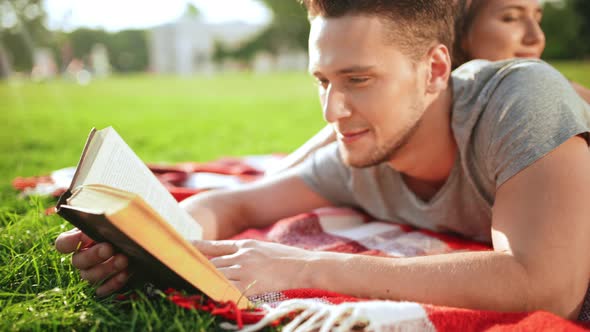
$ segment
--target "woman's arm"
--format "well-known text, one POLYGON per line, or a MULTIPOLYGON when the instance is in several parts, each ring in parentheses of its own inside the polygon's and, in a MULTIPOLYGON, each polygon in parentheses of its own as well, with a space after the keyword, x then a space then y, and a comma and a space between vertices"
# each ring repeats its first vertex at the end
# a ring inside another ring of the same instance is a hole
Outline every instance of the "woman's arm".
POLYGON ((330 143, 335 141, 335 134, 331 126, 327 125, 311 138, 296 150, 285 157, 275 166, 266 171, 267 175, 277 174, 300 164, 316 151, 330 143))
POLYGON ((583 100, 590 104, 590 89, 587 88, 575 82, 571 82, 572 85, 574 89, 583 100))

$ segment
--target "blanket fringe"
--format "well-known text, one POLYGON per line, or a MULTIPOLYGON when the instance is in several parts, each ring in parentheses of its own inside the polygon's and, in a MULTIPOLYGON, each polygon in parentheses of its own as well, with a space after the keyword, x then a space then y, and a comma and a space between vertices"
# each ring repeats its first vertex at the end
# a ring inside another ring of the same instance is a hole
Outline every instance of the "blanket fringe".
MULTIPOLYGON (((316 331, 323 332, 356 330, 361 331, 432 331, 436 330, 428 318, 427 313, 419 304, 410 302, 376 301, 343 303, 338 305, 329 304, 310 299, 295 299, 282 302, 276 309, 265 304, 264 308, 267 313, 264 318, 255 324, 246 326, 239 332, 250 332, 257 331, 284 319, 292 319, 281 330, 285 332, 293 332, 316 331)), ((239 330, 235 324, 223 324, 222 328, 234 330, 239 330)))

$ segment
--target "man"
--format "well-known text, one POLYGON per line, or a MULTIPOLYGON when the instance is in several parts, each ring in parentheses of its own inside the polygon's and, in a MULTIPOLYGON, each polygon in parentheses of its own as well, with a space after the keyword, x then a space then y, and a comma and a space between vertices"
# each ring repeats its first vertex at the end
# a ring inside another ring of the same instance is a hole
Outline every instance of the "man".
MULTIPOLYGON (((246 228, 267 226, 278 219, 327 205, 348 205, 362 208, 379 219, 400 221, 438 231, 449 231, 492 243, 495 250, 399 259, 310 251, 269 243, 253 241, 203 241, 195 244, 233 282, 249 295, 273 290, 312 287, 358 296, 421 302, 460 307, 506 311, 547 310, 568 318, 577 318, 590 280, 589 237, 590 156, 588 148, 589 111, 562 76, 541 61, 523 60, 485 65, 477 61, 459 69, 451 80, 449 47, 452 43, 452 5, 446 0, 375 0, 355 1, 305 0, 311 23, 309 43, 310 72, 317 80, 324 117, 337 134, 337 144, 326 147, 297 169, 233 190, 222 190, 198 195, 181 203, 203 227, 206 239, 225 239, 246 228)), ((95 283, 112 276, 96 290, 101 295, 120 289, 127 277, 125 256, 114 255, 111 246, 102 242, 72 256, 73 265, 81 270, 81 277, 95 283)), ((74 251, 79 241, 86 243, 89 239, 77 230, 62 234, 56 242, 57 249, 65 253, 74 251)))

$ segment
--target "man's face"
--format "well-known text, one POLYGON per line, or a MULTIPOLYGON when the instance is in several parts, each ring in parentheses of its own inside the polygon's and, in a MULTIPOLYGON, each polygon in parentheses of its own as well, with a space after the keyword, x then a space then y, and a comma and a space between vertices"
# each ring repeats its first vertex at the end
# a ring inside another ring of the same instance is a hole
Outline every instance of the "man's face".
POLYGON ((424 112, 425 80, 420 78, 419 64, 413 62, 388 37, 389 31, 379 18, 372 16, 351 15, 338 18, 315 17, 311 22, 309 45, 310 72, 317 78, 319 85, 319 94, 325 120, 332 125, 337 135, 340 153, 344 162, 352 167, 367 167, 394 159, 398 151, 409 141, 419 125, 419 120, 424 112))

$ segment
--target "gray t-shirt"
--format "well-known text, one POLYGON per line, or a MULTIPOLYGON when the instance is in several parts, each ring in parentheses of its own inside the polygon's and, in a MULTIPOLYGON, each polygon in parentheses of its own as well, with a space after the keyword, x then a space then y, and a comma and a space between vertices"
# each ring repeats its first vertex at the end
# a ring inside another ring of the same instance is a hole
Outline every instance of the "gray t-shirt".
POLYGON ((466 63, 452 73, 452 85, 454 96, 451 125, 458 147, 458 155, 449 177, 443 186, 428 202, 422 201, 406 186, 400 174, 386 164, 365 168, 352 168, 342 164, 336 143, 320 150, 300 168, 300 175, 311 188, 334 204, 360 208, 376 218, 404 223, 440 232, 454 232, 479 241, 491 242, 491 219, 496 189, 507 180, 545 155, 570 138, 582 134, 589 142, 590 108, 575 92, 567 80, 555 69, 540 60, 512 60, 493 63, 481 60, 466 63))

